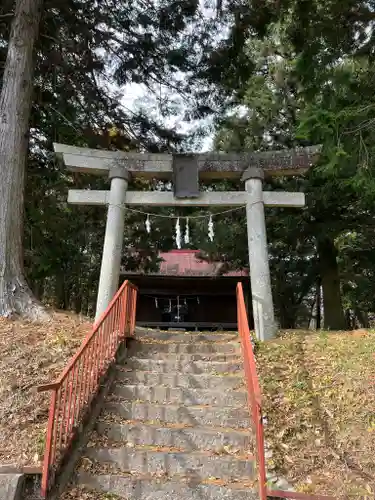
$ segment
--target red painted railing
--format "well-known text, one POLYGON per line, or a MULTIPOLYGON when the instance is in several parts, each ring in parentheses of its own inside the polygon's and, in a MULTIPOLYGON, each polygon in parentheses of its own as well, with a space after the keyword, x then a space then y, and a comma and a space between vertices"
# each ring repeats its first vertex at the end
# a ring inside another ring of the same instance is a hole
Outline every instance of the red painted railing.
POLYGON ((256 449, 255 454, 257 461, 259 492, 259 500, 267 500, 267 497, 277 497, 300 500, 335 500, 334 497, 321 495, 311 495, 303 493, 269 489, 267 485, 264 434, 264 428, 262 412, 262 406, 260 385, 256 367, 256 363, 251 341, 250 332, 243 292, 242 284, 238 282, 237 289, 237 310, 238 328, 241 339, 241 343, 244 362, 244 367, 248 396, 248 401, 255 440, 256 449))
POLYGON ((80 428, 89 414, 91 405, 100 388, 101 380, 114 360, 119 347, 125 338, 134 334, 137 293, 137 289, 129 282, 125 281, 114 297, 106 310, 85 339, 77 352, 72 358, 57 380, 53 383, 38 387, 39 391, 52 390, 47 432, 42 479, 42 497, 46 498, 48 492, 54 483, 56 475, 80 428))

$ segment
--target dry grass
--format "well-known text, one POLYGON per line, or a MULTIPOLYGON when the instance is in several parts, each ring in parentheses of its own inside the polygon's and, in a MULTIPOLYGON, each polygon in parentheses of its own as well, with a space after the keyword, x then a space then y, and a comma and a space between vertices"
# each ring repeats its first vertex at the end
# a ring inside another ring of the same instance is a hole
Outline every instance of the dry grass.
POLYGON ((43 457, 50 393, 36 393, 36 386, 53 381, 59 374, 71 356, 76 351, 85 335, 91 330, 92 325, 88 320, 69 313, 54 312, 50 323, 44 324, 33 323, 20 320, 12 321, 0 318, 0 465, 38 466, 43 457))
POLYGON ((279 339, 261 344, 258 353, 259 371, 264 397, 264 411, 269 420, 266 426, 266 438, 273 450, 272 465, 292 483, 300 492, 328 494, 343 498, 374 498, 375 470, 375 332, 357 331, 350 332, 311 334, 300 332, 288 332, 279 339))
POLYGON ((122 498, 117 495, 109 493, 104 493, 90 490, 83 487, 73 487, 66 492, 61 496, 60 495, 60 500, 119 500, 122 498))

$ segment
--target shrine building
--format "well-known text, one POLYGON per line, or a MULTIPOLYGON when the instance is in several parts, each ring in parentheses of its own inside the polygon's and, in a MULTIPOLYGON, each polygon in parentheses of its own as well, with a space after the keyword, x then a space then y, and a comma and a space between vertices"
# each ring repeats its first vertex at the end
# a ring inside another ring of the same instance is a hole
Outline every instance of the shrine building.
MULTIPOLYGON (((237 330, 236 285, 240 280, 244 286, 245 296, 249 296, 249 273, 247 269, 225 272, 222 263, 218 262, 210 263, 199 259, 199 250, 174 250, 158 255, 161 259, 159 271, 147 274, 139 272, 121 270, 121 281, 128 279, 138 286, 139 292, 136 321, 138 326, 165 329, 208 330, 237 330)), ((253 320, 250 307, 250 325, 252 328, 253 320)))

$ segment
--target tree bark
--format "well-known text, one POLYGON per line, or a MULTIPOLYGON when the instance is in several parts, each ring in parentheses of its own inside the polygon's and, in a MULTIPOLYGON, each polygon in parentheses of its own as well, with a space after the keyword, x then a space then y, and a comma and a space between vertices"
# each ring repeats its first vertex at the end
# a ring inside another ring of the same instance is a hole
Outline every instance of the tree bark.
POLYGON ((279 308, 279 314, 280 328, 283 329, 295 329, 296 325, 296 321, 295 308, 283 302, 283 298, 282 296, 280 301, 279 308))
POLYGON ((340 280, 337 258, 337 251, 335 247, 334 242, 330 237, 318 238, 318 249, 320 273, 323 295, 324 328, 332 330, 345 330, 347 327, 343 310, 341 297, 340 280))
POLYGON ((316 329, 319 330, 321 329, 321 280, 319 277, 316 282, 316 329))
POLYGON ((275 266, 274 271, 274 277, 273 281, 274 285, 274 301, 279 323, 280 329, 294 329, 296 322, 296 307, 294 307, 294 303, 293 291, 287 285, 285 271, 282 266, 275 266))
POLYGON ((23 231, 25 168, 28 146, 29 121, 32 103, 34 60, 33 56, 35 43, 38 33, 43 0, 17 0, 11 30, 0 98, 0 316, 9 317, 16 313, 31 319, 46 319, 48 315, 40 303, 35 299, 24 277, 23 262, 23 249, 22 245, 23 231))
POLYGON ((367 312, 362 311, 360 308, 356 307, 355 306, 354 311, 355 315, 359 324, 360 328, 364 328, 368 329, 370 327, 369 323, 369 320, 367 312))

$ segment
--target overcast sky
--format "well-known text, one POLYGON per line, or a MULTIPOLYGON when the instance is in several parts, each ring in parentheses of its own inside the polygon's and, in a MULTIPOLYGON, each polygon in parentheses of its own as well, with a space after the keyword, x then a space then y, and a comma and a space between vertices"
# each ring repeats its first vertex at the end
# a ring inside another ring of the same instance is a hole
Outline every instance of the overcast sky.
MULTIPOLYGON (((158 105, 156 97, 151 95, 145 85, 133 83, 125 86, 121 89, 122 97, 121 101, 124 107, 133 110, 140 106, 142 107, 142 103, 148 102, 152 103, 152 107, 149 108, 152 115, 157 121, 161 120, 169 128, 174 128, 181 133, 187 133, 192 132, 202 125, 202 122, 188 122, 183 119, 184 108, 182 105, 180 115, 174 116, 167 119, 168 120, 163 119, 158 105)), ((207 0, 200 0, 201 7, 206 17, 214 17, 216 14, 215 7, 207 7, 207 0)), ((211 133, 203 140, 200 150, 202 152, 210 151, 212 148, 213 138, 213 134, 211 133)), ((164 92, 167 90, 160 90, 164 92)), ((208 124, 211 122, 205 122, 208 124)))
MULTIPOLYGON (((140 84, 130 84, 123 87, 121 91, 123 95, 121 101, 124 107, 134 110, 139 106, 146 107, 141 105, 148 101, 154 104, 150 112, 154 118, 163 122, 166 127, 175 129, 181 133, 190 133, 197 129, 203 123, 198 121, 190 122, 183 120, 184 109, 182 108, 180 114, 166 119, 163 118, 159 109, 155 96, 152 96, 146 87, 140 84)), ((212 149, 213 135, 209 134, 203 141, 200 150, 202 152, 210 151, 212 149)))

